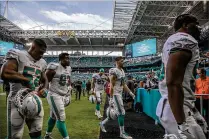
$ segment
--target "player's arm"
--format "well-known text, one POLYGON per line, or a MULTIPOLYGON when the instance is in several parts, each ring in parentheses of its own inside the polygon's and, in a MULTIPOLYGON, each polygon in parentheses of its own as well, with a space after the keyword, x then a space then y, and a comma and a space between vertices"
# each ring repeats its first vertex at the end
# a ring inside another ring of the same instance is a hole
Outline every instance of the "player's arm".
POLYGON ((3 65, 1 71, 1 78, 4 80, 6 80, 10 82, 20 83, 25 84, 29 84, 30 80, 22 75, 23 74, 18 73, 18 63, 16 59, 8 59, 3 65))
POLYGON ((41 75, 41 84, 42 88, 40 89, 47 88, 48 88, 48 80, 46 75, 45 72, 42 72, 41 75))
POLYGON ((91 91, 94 91, 95 87, 95 78, 92 78, 91 87, 91 91))
POLYGON ((124 81, 123 86, 123 88, 125 92, 130 94, 134 100, 135 96, 133 93, 132 91, 131 93, 131 91, 128 87, 126 83, 124 81))
POLYGON ((115 75, 111 75, 109 76, 110 82, 110 96, 112 99, 113 95, 114 92, 113 92, 116 81, 116 77, 117 78, 115 75))
POLYGON ((168 97, 171 109, 178 124, 183 124, 181 123, 185 122, 185 116, 183 108, 184 98, 184 94, 182 84, 184 77, 185 72, 187 65, 192 57, 192 55, 191 51, 187 50, 179 50, 175 52, 170 54, 167 64, 166 71, 166 81, 168 89, 168 97))
POLYGON ((54 76, 56 73, 56 71, 52 69, 47 69, 45 75, 46 79, 47 77, 48 82, 51 82, 54 77, 54 76))

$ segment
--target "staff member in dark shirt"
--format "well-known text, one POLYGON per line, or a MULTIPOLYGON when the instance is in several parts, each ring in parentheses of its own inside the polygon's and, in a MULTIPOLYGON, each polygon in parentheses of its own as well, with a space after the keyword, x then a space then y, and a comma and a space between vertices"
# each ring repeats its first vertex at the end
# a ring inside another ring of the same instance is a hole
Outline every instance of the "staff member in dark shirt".
POLYGON ((81 93, 82 89, 81 90, 82 86, 82 81, 81 83, 80 79, 75 83, 76 87, 76 100, 80 100, 81 93))
POLYGON ((87 97, 89 98, 89 93, 91 89, 91 81, 89 79, 88 82, 86 84, 87 97))
MULTIPOLYGON (((127 103, 128 107, 127 111, 128 109, 128 111, 131 110, 132 110, 133 99, 132 96, 129 95, 129 93, 125 93, 125 99, 127 103)), ((135 92, 134 89, 135 91, 134 86, 134 82, 131 75, 128 75, 128 81, 127 79, 126 83, 128 87, 131 91, 131 92, 135 92)))

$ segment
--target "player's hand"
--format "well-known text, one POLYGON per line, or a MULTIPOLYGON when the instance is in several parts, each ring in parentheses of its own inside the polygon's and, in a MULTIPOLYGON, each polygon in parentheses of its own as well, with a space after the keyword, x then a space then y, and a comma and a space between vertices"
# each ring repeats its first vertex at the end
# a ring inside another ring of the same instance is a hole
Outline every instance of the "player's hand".
POLYGON ((42 98, 46 98, 48 93, 48 90, 45 88, 41 89, 40 92, 39 90, 37 95, 42 98))
POLYGON ((31 89, 33 92, 35 90, 35 86, 33 81, 31 79, 28 83, 27 87, 31 89))
POLYGON ((96 95, 96 94, 92 88, 91 91, 92 95, 96 95))

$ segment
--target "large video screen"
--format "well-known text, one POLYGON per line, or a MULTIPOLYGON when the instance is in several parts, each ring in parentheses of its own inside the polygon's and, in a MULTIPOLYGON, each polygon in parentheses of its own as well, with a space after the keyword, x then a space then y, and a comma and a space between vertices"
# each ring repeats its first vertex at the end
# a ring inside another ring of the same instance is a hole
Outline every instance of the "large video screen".
POLYGON ((152 39, 150 39, 135 43, 132 44, 132 49, 133 53, 132 56, 135 57, 143 56, 147 55, 156 54, 156 38, 152 39))
POLYGON ((14 43, 12 42, 8 42, 0 41, 0 55, 4 55, 11 49, 13 49, 14 45, 14 43))
POLYGON ((125 56, 129 58, 130 57, 136 57, 149 55, 156 54, 156 38, 152 39, 150 39, 139 42, 134 43, 126 45, 125 48, 125 56))

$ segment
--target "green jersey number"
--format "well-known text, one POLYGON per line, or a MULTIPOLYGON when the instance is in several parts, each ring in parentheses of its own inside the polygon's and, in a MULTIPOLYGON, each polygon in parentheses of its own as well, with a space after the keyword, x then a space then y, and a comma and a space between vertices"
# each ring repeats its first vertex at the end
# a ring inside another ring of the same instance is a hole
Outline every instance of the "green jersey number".
POLYGON ((35 87, 38 87, 39 85, 39 81, 41 77, 41 70, 33 68, 34 67, 25 66, 23 72, 23 76, 29 79, 30 81, 31 79, 34 83, 35 87))
POLYGON ((68 80, 70 80, 70 76, 69 75, 61 74, 59 84, 62 86, 66 86, 64 85, 68 84, 68 80))

